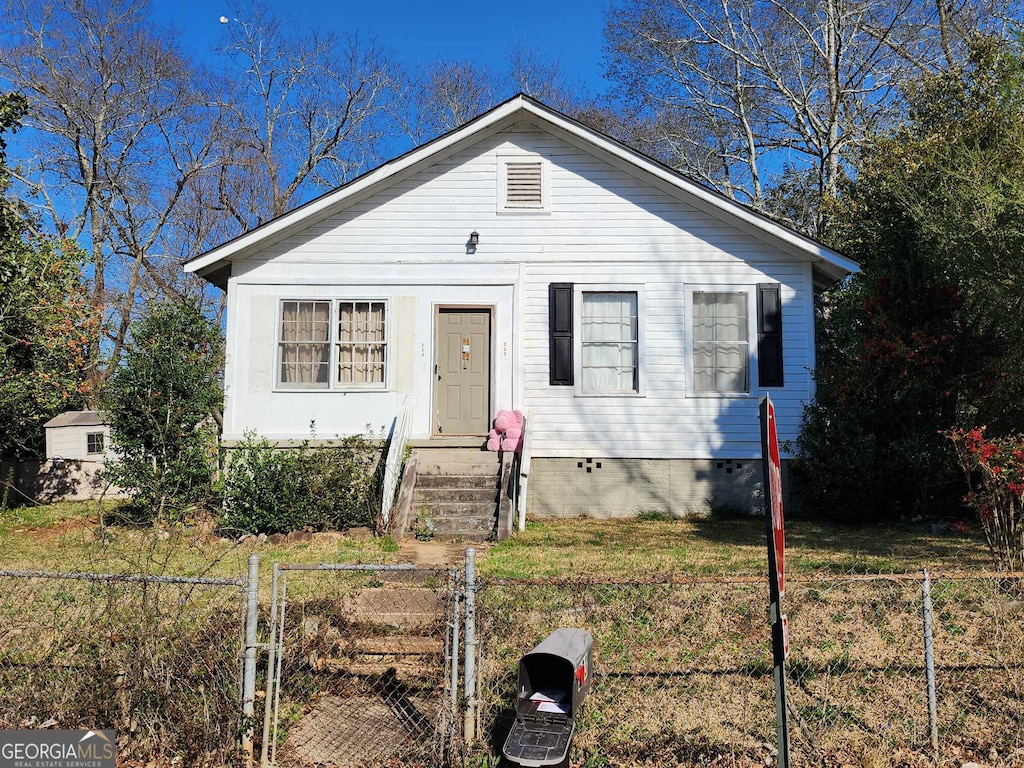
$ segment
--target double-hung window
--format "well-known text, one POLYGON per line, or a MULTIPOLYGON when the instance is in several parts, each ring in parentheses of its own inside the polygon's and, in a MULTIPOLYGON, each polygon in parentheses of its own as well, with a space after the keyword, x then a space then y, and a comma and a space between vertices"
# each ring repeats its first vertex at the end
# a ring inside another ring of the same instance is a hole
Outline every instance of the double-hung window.
POLYGON ((387 306, 384 300, 286 300, 281 303, 278 349, 278 386, 285 389, 320 389, 383 388, 386 382, 387 338, 387 306))
POLYGON ((583 291, 580 324, 581 379, 580 390, 582 394, 639 393, 639 329, 638 294, 634 291, 583 291))
POLYGON ((695 291, 692 295, 692 356, 693 392, 698 393, 746 393, 750 391, 749 294, 745 292, 709 292, 695 291))

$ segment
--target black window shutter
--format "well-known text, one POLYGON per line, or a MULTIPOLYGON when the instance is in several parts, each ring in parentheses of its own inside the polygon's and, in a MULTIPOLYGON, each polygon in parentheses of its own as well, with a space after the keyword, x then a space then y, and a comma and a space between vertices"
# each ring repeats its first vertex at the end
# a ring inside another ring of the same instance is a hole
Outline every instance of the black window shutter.
POLYGON ((550 386, 570 386, 574 385, 573 370, 573 283, 551 283, 549 287, 549 354, 550 386))
POLYGON ((758 335, 758 363, 759 387, 778 387, 784 385, 783 370, 782 310, 779 283, 758 284, 757 303, 758 335))

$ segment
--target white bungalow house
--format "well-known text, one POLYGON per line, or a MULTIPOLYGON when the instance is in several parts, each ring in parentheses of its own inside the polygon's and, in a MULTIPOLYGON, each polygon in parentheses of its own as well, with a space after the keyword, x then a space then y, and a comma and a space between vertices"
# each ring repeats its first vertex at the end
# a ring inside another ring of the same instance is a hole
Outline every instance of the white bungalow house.
MULTIPOLYGON (((481 461, 481 446, 497 409, 527 411, 531 468, 526 507, 533 516, 626 515, 655 508, 679 514, 713 499, 744 504, 755 495, 761 476, 758 402, 768 392, 775 402, 781 439, 796 438, 804 406, 813 395, 815 291, 857 270, 856 262, 529 98, 519 94, 463 126, 190 261, 185 268, 228 291, 225 439, 229 444, 249 429, 280 442, 306 439, 312 421, 320 438, 350 434, 393 423, 404 402, 411 406, 408 431, 423 473, 456 473, 481 461)), ((446 492, 454 515, 460 494, 446 492)))

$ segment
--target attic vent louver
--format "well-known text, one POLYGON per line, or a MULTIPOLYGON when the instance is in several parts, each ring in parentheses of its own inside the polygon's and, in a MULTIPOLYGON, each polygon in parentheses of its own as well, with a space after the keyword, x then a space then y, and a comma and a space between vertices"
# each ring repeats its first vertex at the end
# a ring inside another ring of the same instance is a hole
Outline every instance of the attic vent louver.
POLYGON ((506 208, 539 208, 543 206, 542 171, 541 162, 508 162, 506 176, 506 208))

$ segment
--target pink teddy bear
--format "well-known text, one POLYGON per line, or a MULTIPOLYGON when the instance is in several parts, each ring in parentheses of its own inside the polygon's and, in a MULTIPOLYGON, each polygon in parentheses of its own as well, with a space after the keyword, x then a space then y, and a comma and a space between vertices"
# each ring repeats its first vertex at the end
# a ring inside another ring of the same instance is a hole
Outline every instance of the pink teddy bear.
POLYGON ((520 452, 522 448, 523 414, 519 411, 499 410, 493 422, 493 429, 488 433, 487 450, 492 451, 520 452))

